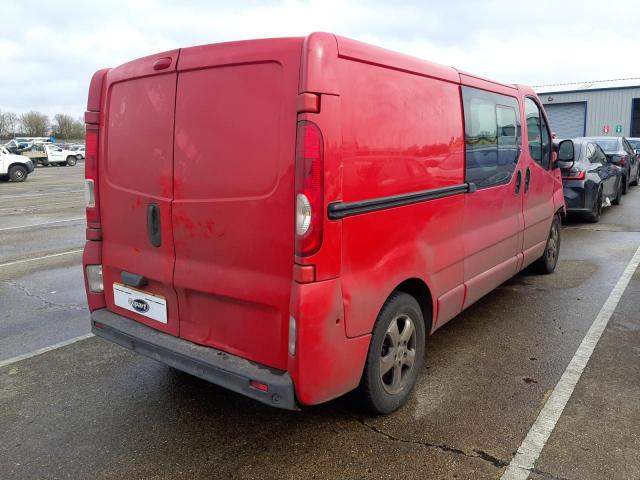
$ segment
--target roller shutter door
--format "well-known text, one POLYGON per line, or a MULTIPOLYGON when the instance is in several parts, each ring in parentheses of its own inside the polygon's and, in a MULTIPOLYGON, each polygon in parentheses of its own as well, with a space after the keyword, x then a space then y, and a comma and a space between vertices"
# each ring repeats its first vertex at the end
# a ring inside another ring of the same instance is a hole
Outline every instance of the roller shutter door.
POLYGON ((544 106, 546 112, 550 123, 551 131, 556 133, 558 138, 571 138, 585 136, 586 103, 568 103, 566 104, 549 104, 544 106))

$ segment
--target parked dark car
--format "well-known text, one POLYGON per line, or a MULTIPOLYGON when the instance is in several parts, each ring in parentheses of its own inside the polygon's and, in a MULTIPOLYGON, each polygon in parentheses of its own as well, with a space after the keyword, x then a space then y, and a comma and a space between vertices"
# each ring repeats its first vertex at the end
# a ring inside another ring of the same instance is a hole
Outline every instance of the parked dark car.
POLYGON ((635 151, 636 153, 640 153, 640 138, 636 137, 632 137, 634 138, 627 138, 628 141, 631 146, 635 151))
POLYGON ((600 218, 602 207, 620 203, 624 185, 622 168, 613 164, 599 145, 591 139, 580 138, 574 140, 574 160, 570 162, 562 161, 562 156, 559 157, 558 165, 561 170, 566 208, 568 212, 582 214, 591 222, 597 222, 600 218))
POLYGON ((629 185, 638 185, 640 178, 640 168, 638 156, 625 137, 583 137, 588 140, 596 142, 602 149, 612 163, 622 168, 622 172, 624 176, 623 189, 623 194, 627 193, 629 185))

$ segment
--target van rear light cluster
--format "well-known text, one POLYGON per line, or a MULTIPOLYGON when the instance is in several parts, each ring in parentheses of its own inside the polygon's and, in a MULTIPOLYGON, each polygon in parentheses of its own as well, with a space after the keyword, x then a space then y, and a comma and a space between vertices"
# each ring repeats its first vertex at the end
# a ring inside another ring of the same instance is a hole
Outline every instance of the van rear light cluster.
POLYGON ((85 204, 86 208, 95 208, 95 181, 92 179, 85 179, 85 191, 84 189, 85 204))
POLYGON ((104 291, 103 272, 102 265, 87 265, 85 271, 86 269, 86 273, 87 283, 88 287, 91 292, 99 293, 104 291))
POLYGON ((85 189, 86 217, 88 227, 99 227, 100 218, 99 214, 98 201, 98 136, 97 125, 88 125, 87 126, 86 138, 85 161, 85 189))
POLYGON ((316 253, 322 244, 322 238, 324 199, 323 139, 320 130, 314 123, 307 121, 300 121, 297 128, 296 151, 295 206, 296 254, 300 256, 306 256, 316 253))

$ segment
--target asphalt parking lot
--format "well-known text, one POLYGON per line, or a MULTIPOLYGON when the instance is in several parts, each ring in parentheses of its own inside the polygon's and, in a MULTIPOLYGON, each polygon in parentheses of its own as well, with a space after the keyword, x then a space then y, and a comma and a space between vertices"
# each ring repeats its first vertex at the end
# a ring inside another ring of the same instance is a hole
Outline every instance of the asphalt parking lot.
MULTIPOLYGON (((560 261, 556 273, 541 277, 525 271, 491 293, 431 337, 427 346, 426 369, 408 406, 387 417, 367 417, 349 397, 298 412, 279 411, 237 395, 91 336, 80 265, 84 234, 82 188, 83 164, 74 167, 38 168, 24 184, 0 183, 0 479, 72 478, 256 478, 332 478, 477 479, 501 477, 640 244, 640 187, 633 187, 620 206, 605 210, 599 224, 570 221, 564 225, 560 261), (25 359, 19 357, 72 339, 78 341, 25 359)), ((639 479, 640 467, 640 271, 635 271, 569 400, 530 475, 531 479, 639 479)))

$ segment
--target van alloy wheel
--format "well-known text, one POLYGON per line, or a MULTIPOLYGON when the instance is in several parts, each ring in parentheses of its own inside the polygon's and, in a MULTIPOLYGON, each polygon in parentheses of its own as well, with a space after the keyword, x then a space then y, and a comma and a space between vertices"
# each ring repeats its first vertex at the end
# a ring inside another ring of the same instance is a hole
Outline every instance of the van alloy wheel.
POLYGON ((543 254, 533 265, 534 270, 542 274, 549 274, 554 272, 557 265, 560 251, 561 241, 560 219, 558 215, 555 215, 552 222, 546 246, 543 254))
POLYGON ((380 311, 372 332, 367 358, 359 389, 362 401, 369 410, 378 414, 386 414, 394 411, 404 404, 411 393, 420 373, 424 360, 426 325, 430 325, 429 319, 425 322, 421 308, 413 296, 401 291, 396 291, 390 295, 380 311))
POLYGON ((405 314, 401 314, 394 319, 387 329, 381 351, 380 362, 380 372, 383 388, 390 394, 397 394, 406 386, 407 380, 411 375, 415 362, 416 332, 411 318, 405 314))
POLYGON ((547 256, 549 260, 549 263, 553 264, 557 263, 559 244, 559 230, 557 224, 554 222, 552 225, 547 245, 547 256))

